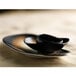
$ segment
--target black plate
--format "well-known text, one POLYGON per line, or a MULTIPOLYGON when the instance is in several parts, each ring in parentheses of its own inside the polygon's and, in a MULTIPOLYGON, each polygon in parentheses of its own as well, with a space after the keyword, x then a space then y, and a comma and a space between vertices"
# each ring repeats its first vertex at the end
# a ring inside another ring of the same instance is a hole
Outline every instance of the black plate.
POLYGON ((33 42, 36 42, 37 36, 38 35, 30 34, 20 34, 16 35, 8 36, 4 38, 3 37, 3 42, 11 48, 15 50, 14 51, 27 55, 32 56, 39 57, 43 57, 47 58, 54 57, 65 56, 69 51, 62 49, 58 51, 56 51, 52 53, 46 54, 46 55, 38 52, 38 51, 33 49, 26 44, 24 40, 28 37, 33 37, 31 38, 35 41, 33 42))

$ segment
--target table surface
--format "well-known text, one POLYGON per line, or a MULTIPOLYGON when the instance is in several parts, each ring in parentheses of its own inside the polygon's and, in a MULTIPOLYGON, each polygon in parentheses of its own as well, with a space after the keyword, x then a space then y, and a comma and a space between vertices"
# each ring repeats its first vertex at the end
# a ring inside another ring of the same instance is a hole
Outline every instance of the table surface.
POLYGON ((0 67, 53 67, 51 66, 56 67, 69 67, 76 66, 76 42, 75 44, 76 40, 76 11, 74 10, 51 10, 47 11, 17 11, 5 13, 4 14, 0 14, 0 67), (2 41, 3 37, 10 35, 16 34, 20 34, 23 33, 27 33, 40 34, 44 33, 52 35, 59 37, 66 37, 70 38, 70 42, 63 48, 66 49, 70 51, 70 53, 65 56, 57 58, 51 58, 47 59, 43 58, 36 58, 23 55, 14 51, 6 46, 2 41))

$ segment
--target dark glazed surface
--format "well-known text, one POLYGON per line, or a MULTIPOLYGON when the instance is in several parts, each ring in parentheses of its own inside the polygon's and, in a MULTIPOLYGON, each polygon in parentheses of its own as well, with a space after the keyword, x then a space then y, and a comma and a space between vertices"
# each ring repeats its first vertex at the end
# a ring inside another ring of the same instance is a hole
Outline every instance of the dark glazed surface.
POLYGON ((62 56, 66 54, 67 53, 69 52, 67 51, 65 51, 61 49, 63 46, 62 44, 53 44, 45 43, 37 42, 37 36, 36 35, 28 34, 18 34, 20 35, 16 35, 8 36, 3 39, 4 43, 8 45, 10 47, 14 49, 18 52, 22 53, 23 54, 29 54, 30 56, 30 54, 34 55, 38 56, 36 55, 45 57, 50 56, 62 56), (26 44, 24 41, 25 37, 26 39, 28 37, 34 37, 34 38, 37 43, 38 44, 26 44), (26 48, 25 46, 27 45, 29 47, 31 47, 31 50, 26 48), (59 48, 58 49, 58 47, 59 47, 59 48), (59 52, 56 52, 57 51, 59 52))

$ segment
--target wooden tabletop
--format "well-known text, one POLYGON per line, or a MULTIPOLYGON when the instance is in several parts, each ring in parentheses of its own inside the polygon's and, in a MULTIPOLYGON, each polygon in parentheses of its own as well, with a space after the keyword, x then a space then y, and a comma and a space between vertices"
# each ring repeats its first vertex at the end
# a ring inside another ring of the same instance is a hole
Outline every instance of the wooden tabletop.
POLYGON ((56 66, 63 67, 76 66, 76 11, 74 10, 48 10, 46 11, 16 11, 0 14, 0 67, 17 67, 15 66, 20 67, 18 66, 23 67, 53 67, 51 66, 56 67, 56 66), (70 53, 65 56, 57 58, 51 58, 47 59, 43 58, 37 58, 26 56, 14 51, 6 46, 2 41, 3 37, 10 35, 16 34, 20 34, 23 33, 27 33, 40 34, 44 33, 52 35, 59 37, 66 37, 70 38, 70 42, 63 48, 66 49, 70 51, 70 53))

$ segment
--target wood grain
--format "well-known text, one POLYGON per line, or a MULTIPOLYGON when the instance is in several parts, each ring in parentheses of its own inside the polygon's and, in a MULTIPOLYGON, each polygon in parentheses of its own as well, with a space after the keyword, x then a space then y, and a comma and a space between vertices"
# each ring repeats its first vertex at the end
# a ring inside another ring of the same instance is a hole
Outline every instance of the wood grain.
POLYGON ((59 11, 59 10, 54 11, 48 10, 50 11, 27 11, 29 12, 25 11, 18 11, 18 12, 16 11, 8 13, 0 14, 0 66, 2 67, 6 66, 4 67, 9 67, 13 66, 13 67, 17 66, 17 67, 21 66, 32 67, 52 67, 50 66, 57 67, 59 66, 62 67, 76 66, 76 10, 65 10, 67 11, 63 10, 59 11), (27 33, 40 34, 44 33, 57 36, 58 37, 68 37, 70 38, 70 42, 63 48, 68 50, 71 52, 66 56, 58 58, 43 59, 41 58, 42 59, 27 57, 29 56, 25 56, 16 52, 15 52, 3 44, 2 40, 3 38, 4 37, 8 35, 18 34, 22 34, 20 33, 27 33))

